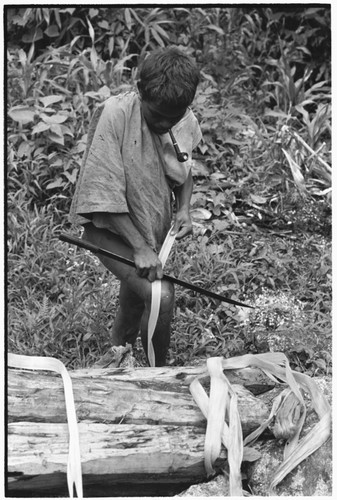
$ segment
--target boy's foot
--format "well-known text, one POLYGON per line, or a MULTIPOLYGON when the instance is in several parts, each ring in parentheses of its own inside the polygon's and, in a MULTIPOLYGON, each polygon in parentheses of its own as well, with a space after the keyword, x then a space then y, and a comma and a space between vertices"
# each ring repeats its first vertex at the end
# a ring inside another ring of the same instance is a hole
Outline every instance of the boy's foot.
POLYGON ((132 355, 132 348, 131 344, 126 344, 126 346, 113 346, 109 349, 107 353, 102 356, 91 368, 114 368, 122 366, 124 367, 129 366, 131 367, 135 365, 132 364, 132 359, 134 359, 132 355))

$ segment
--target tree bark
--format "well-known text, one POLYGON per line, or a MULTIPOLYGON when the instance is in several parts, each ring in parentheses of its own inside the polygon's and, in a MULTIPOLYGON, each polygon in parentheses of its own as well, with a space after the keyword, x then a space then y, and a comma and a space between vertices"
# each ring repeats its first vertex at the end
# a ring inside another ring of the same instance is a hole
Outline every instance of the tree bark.
MULTIPOLYGON (((189 393, 189 384, 196 377, 200 377, 205 388, 210 380, 204 367, 170 368, 160 368, 76 370, 70 373, 72 379, 75 404, 79 424, 81 457, 84 485, 131 483, 142 484, 147 482, 172 483, 195 483, 206 478, 203 452, 206 422, 202 414, 189 393)), ((68 447, 68 435, 62 378, 49 372, 29 371, 8 369, 8 490, 11 495, 21 491, 40 492, 66 484, 66 474, 68 447)), ((252 384, 254 372, 257 381, 261 379, 261 374, 249 369, 226 373, 238 395, 238 402, 244 435, 256 428, 269 415, 267 406, 240 384, 252 384)))
MULTIPOLYGON (((204 428, 199 427, 185 426, 87 423, 81 422, 79 426, 82 471, 84 483, 89 480, 100 484, 108 479, 109 484, 153 482, 159 481, 163 483, 198 482, 205 477, 203 461, 204 428)), ((68 431, 67 424, 28 423, 10 423, 8 429, 8 472, 11 479, 8 490, 49 490, 52 483, 56 487, 66 483, 66 477, 68 450, 68 431)))

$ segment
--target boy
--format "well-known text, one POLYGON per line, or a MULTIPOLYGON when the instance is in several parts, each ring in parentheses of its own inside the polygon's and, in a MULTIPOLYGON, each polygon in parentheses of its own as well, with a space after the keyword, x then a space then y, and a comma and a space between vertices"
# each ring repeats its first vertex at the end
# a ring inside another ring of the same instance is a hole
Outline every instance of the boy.
MULTIPOLYGON (((175 198, 176 212, 173 232, 178 240, 193 232, 189 209, 193 183, 189 161, 182 163, 178 161, 169 132, 171 128, 179 148, 190 155, 201 139, 201 132, 197 121, 189 107, 194 98, 199 79, 199 72, 193 60, 175 47, 154 51, 145 60, 139 71, 138 92, 128 92, 110 98, 97 109, 90 124, 87 147, 74 198, 71 211, 76 220, 85 226, 83 238, 101 247, 135 261, 136 269, 104 257, 100 257, 101 261, 120 281, 119 305, 111 337, 111 345, 134 344, 140 329, 143 348, 147 355, 147 328, 151 305, 151 282, 164 276, 158 253, 171 226, 172 212, 172 192, 175 198)), ((160 310, 157 324, 153 337, 156 366, 164 366, 170 340, 170 324, 173 316, 174 298, 174 288, 172 284, 163 280, 160 310)))

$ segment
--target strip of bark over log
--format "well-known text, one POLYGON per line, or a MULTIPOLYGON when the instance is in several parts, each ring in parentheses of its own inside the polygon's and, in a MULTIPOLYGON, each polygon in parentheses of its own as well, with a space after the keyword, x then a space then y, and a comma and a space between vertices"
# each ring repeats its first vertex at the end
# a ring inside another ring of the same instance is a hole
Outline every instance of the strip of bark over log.
MULTIPOLYGON (((160 368, 78 370, 70 372, 80 433, 81 457, 84 481, 99 484, 104 479, 108 484, 153 482, 180 483, 197 482, 205 478, 203 446, 206 422, 201 412, 192 399, 188 386, 195 377, 200 377, 206 387, 209 380, 204 367, 177 368, 166 367, 160 368)), ((60 377, 49 372, 25 371, 10 369, 8 373, 8 491, 38 491, 65 483, 68 443, 68 434, 62 381, 60 377)), ((262 378, 258 371, 246 370, 225 372, 238 394, 238 404, 244 435, 256 428, 268 415, 268 407, 237 382, 250 385, 254 380, 252 374, 261 382, 262 378)))

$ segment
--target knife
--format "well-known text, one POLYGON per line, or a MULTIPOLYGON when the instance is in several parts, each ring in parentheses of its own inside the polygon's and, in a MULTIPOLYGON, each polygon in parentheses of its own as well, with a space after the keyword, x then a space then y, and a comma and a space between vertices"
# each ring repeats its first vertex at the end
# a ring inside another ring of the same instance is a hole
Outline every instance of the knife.
MULTIPOLYGON (((135 263, 131 260, 99 247, 91 243, 70 235, 63 233, 58 236, 61 241, 69 243, 90 251, 95 254, 99 254, 110 258, 135 268, 136 267, 135 263)), ((223 296, 208 290, 202 288, 169 275, 164 274, 163 279, 203 295, 234 305, 242 307, 254 308, 253 306, 243 303, 237 301, 223 296)))

